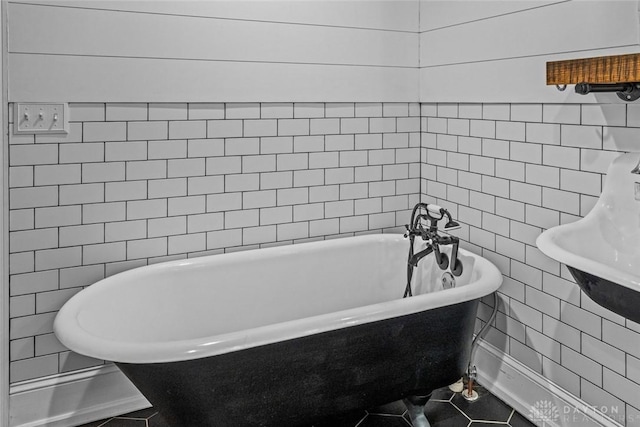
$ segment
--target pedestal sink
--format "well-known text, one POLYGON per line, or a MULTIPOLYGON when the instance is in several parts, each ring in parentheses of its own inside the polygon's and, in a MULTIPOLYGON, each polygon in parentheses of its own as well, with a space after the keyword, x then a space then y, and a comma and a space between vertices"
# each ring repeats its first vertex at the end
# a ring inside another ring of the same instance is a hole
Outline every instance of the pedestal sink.
POLYGON ((540 250, 548 256, 566 265, 581 289, 598 304, 630 320, 640 323, 640 174, 631 172, 636 171, 640 158, 640 153, 623 154, 613 161, 608 170, 603 191, 597 203, 587 216, 573 223, 554 227, 542 233, 537 239, 536 243, 540 250))

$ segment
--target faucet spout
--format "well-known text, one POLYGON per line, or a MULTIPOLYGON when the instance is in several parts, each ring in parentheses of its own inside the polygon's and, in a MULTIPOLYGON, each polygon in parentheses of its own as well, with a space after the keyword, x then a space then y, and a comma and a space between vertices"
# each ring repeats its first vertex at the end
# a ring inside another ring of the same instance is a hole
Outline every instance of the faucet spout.
POLYGON ((434 250, 432 246, 430 244, 429 246, 423 250, 417 253, 412 255, 409 259, 408 262, 411 266, 416 267, 421 259, 430 254, 434 250))
POLYGON ((631 173, 634 174, 640 175, 640 158, 639 161, 637 165, 631 170, 631 173))

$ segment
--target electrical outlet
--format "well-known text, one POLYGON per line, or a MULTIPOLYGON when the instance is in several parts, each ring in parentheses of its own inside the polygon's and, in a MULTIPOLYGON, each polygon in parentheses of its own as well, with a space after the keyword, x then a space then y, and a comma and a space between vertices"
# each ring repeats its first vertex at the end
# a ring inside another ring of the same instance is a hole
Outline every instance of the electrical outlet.
POLYGON ((640 183, 636 182, 634 184, 634 193, 635 199, 636 201, 640 201, 640 183))
POLYGON ((14 133, 19 134, 53 134, 68 133, 68 105, 65 103, 16 103, 14 114, 14 133))

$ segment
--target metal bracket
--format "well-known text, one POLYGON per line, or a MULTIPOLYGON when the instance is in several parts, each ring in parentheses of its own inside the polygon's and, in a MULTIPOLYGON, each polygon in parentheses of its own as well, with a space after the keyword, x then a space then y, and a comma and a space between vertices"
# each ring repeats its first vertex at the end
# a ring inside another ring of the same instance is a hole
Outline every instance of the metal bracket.
POLYGON ((613 84, 592 84, 584 82, 575 85, 575 92, 584 95, 591 93, 599 93, 616 92, 616 95, 621 99, 625 101, 630 102, 640 99, 640 82, 615 83, 613 84))
POLYGON ((631 86, 625 91, 620 91, 616 93, 619 98, 625 101, 631 102, 636 100, 640 98, 640 83, 632 83, 627 86, 631 86))

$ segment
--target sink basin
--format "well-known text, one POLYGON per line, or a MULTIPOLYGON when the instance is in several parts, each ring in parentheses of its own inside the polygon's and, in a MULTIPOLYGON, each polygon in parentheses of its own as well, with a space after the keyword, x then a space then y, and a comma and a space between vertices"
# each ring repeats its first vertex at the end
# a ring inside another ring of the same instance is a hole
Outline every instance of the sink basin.
POLYGON ((551 228, 540 235, 536 242, 540 250, 548 256, 566 265, 581 289, 598 304, 630 320, 640 323, 640 174, 631 173, 640 160, 640 153, 627 153, 620 156, 613 161, 608 170, 604 188, 596 204, 589 214, 576 222, 551 228))

